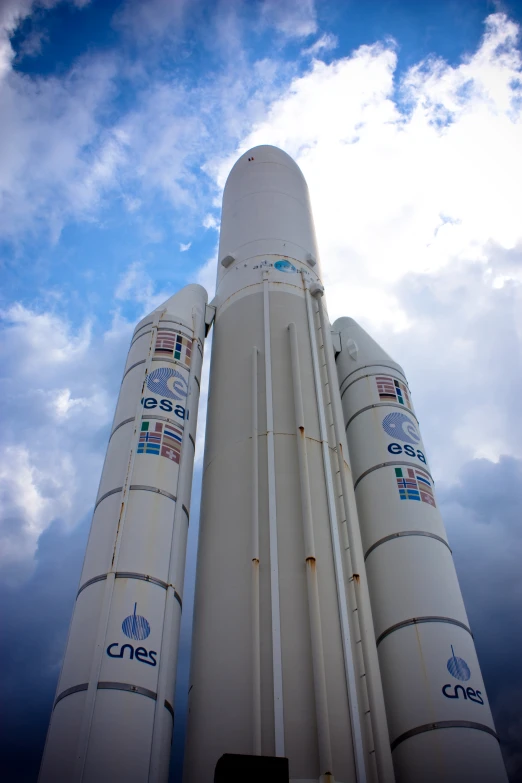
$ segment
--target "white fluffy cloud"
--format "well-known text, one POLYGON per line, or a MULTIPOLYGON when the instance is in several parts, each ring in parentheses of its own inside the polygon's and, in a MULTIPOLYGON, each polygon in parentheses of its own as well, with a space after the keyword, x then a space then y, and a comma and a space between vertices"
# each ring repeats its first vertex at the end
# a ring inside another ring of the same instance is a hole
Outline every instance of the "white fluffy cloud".
POLYGON ((484 37, 477 51, 456 66, 432 59, 411 68, 398 83, 395 75, 397 60, 393 45, 362 46, 351 55, 328 64, 318 61, 269 107, 265 121, 257 124, 232 155, 209 166, 221 187, 237 154, 257 144, 270 143, 287 150, 299 163, 309 184, 332 320, 341 315, 355 316, 407 368, 437 475, 449 477, 464 460, 483 456, 496 460, 501 453, 520 455, 520 432, 514 421, 515 403, 505 391, 520 384, 519 365, 510 363, 507 345, 521 356, 522 209, 522 158, 521 65, 517 26, 501 13, 488 17, 484 37), (436 401, 444 398, 444 439, 436 401))
POLYGON ((0 491, 2 510, 0 522, 0 563, 5 578, 16 581, 28 574, 40 535, 53 522, 73 527, 92 506, 104 449, 103 436, 113 414, 113 400, 131 327, 117 323, 102 336, 94 336, 89 323, 75 330, 68 321, 51 313, 39 313, 15 305, 2 315, 3 324, 1 393, 8 416, 2 430, 2 455, 0 459, 0 491))

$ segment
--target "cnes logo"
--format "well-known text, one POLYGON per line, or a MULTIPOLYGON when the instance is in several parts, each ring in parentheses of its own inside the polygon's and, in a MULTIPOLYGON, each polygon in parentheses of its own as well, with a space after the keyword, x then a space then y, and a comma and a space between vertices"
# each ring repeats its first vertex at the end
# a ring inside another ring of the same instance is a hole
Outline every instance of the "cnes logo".
MULTIPOLYGON (((481 692, 470 687, 466 687, 459 685, 446 684, 442 688, 442 692, 445 697, 452 699, 462 698, 483 705, 484 703, 481 692)), ((454 678, 463 682, 469 681, 471 674, 469 666, 462 658, 456 656, 451 645, 452 656, 447 663, 447 668, 449 672, 454 678)))
MULTIPOLYGON (((141 646, 135 646, 128 643, 121 645, 117 642, 108 645, 106 652, 109 657, 123 659, 127 656, 129 660, 134 660, 153 666, 157 665, 156 657, 158 652, 148 650, 141 646)), ((122 624, 122 631, 128 638, 138 641, 143 641, 149 636, 151 631, 149 622, 142 616, 136 614, 137 604, 135 602, 133 614, 125 618, 122 624)))

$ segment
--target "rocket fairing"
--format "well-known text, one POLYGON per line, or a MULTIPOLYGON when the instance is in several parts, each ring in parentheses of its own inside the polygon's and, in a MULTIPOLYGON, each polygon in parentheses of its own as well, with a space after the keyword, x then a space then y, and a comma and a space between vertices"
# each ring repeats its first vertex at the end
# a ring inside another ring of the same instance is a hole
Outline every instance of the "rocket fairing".
POLYGON ((464 783, 506 783, 507 779, 446 534, 439 512, 430 469, 404 372, 351 318, 341 318, 330 328, 307 185, 297 164, 278 148, 261 145, 239 157, 224 188, 216 295, 210 307, 202 287, 189 285, 138 324, 131 344, 111 434, 41 770, 40 783, 109 783, 167 783, 173 719, 173 702, 198 401, 205 329, 214 322, 203 477, 184 775, 184 783, 210 783, 233 768, 250 769, 262 755, 267 766, 293 783, 464 783))
POLYGON ((437 783, 442 780, 452 783, 505 783, 507 778, 447 537, 437 503, 433 481, 404 372, 352 318, 339 318, 332 327, 338 338, 337 368, 357 502, 396 777, 400 783, 437 783))
POLYGON ((188 285, 138 324, 131 342, 110 437, 65 654, 40 772, 39 783, 106 783, 117 780, 136 783, 167 781, 173 722, 174 685, 182 601, 185 558, 205 324, 206 291, 199 285, 188 285))

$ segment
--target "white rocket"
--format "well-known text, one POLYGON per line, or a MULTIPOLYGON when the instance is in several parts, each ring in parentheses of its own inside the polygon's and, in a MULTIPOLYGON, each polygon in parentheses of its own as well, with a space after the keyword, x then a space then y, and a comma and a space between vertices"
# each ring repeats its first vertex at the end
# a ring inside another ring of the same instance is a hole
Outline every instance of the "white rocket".
POLYGON ((216 296, 209 308, 202 287, 189 285, 137 326, 125 371, 39 781, 167 783, 173 697, 200 372, 205 324, 214 323, 201 511, 184 783, 260 779, 339 783, 506 783, 507 779, 424 448, 403 372, 351 318, 329 325, 306 181, 296 163, 280 149, 262 145, 242 155, 233 168, 224 190, 216 296))

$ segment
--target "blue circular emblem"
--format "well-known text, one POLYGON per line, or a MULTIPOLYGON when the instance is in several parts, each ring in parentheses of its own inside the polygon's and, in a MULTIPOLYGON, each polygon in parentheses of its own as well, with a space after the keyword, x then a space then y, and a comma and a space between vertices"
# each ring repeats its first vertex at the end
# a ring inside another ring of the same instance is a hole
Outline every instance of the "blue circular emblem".
POLYGON ((179 401, 187 397, 188 390, 188 386, 187 382, 182 374, 176 370, 168 368, 162 367, 151 372, 147 379, 147 387, 151 392, 164 397, 179 401))
POLYGON ((274 268, 281 272, 288 273, 296 273, 297 271, 296 267, 287 260, 282 259, 274 262, 274 268))
POLYGON ((125 618, 122 624, 122 631, 128 638, 139 641, 146 639, 150 634, 150 625, 144 616, 136 615, 137 603, 134 604, 134 613, 131 615, 125 618))
POLYGON ((418 444, 420 441, 420 436, 414 423, 409 417, 402 413, 398 412, 394 412, 389 414, 383 419, 382 426, 385 432, 390 436, 409 444, 418 444))
POLYGON ((450 674, 455 678, 462 681, 468 681, 471 676, 471 672, 469 666, 462 658, 455 656, 453 646, 451 646, 452 656, 447 663, 447 668, 450 674))

